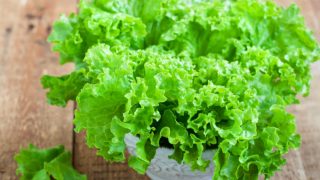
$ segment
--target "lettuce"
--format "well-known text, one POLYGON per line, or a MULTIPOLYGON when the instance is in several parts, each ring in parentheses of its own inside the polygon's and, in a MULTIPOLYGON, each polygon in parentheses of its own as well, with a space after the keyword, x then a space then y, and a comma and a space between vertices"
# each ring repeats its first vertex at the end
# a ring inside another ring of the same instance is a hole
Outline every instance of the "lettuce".
POLYGON ((300 102, 296 97, 299 93, 307 97, 310 87, 310 65, 320 58, 319 45, 305 24, 297 6, 293 5, 287 8, 278 7, 273 1, 243 0, 231 1, 213 0, 92 0, 79 2, 79 13, 61 17, 54 25, 49 41, 53 43, 53 50, 60 53, 60 63, 74 62, 77 68, 71 74, 60 77, 44 76, 42 80, 44 87, 49 89, 48 100, 51 104, 64 106, 68 100, 76 100, 77 106, 74 123, 76 132, 86 131, 86 141, 89 147, 96 148, 99 155, 110 161, 118 162, 125 160, 125 148, 124 137, 128 132, 139 137, 136 156, 129 157, 129 165, 140 173, 145 173, 158 147, 162 146, 161 142, 167 141, 175 151, 170 157, 178 162, 189 164, 194 169, 205 170, 209 163, 201 157, 206 149, 215 148, 217 152, 213 158, 215 165, 214 179, 257 179, 260 174, 269 178, 285 164, 284 154, 300 145, 300 137, 296 132, 295 117, 286 111, 287 106, 300 102))
POLYGON ((64 146, 58 146, 46 149, 40 149, 35 146, 31 144, 25 149, 21 149, 19 153, 15 155, 15 160, 18 165, 17 171, 17 175, 21 175, 19 179, 24 180, 49 180, 53 178, 57 180, 87 180, 86 176, 80 174, 72 167, 71 160, 71 153, 64 150, 64 146))

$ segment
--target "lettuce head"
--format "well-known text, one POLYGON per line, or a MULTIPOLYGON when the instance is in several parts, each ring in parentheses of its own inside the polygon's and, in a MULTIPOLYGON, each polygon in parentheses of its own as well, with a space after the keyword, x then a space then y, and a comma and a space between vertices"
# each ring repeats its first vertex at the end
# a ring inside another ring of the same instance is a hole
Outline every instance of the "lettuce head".
POLYGON ((76 68, 72 73, 60 77, 44 76, 42 82, 44 88, 48 88, 48 103, 64 107, 69 99, 77 102, 74 122, 76 132, 85 131, 88 146, 98 149, 98 154, 107 160, 117 162, 125 160, 125 149, 124 136, 129 133, 139 137, 136 155, 129 157, 129 165, 139 173, 145 173, 158 147, 163 146, 163 142, 169 143, 175 152, 169 157, 179 162, 188 164, 192 169, 205 170, 210 163, 202 158, 202 153, 208 149, 217 149, 213 158, 215 167, 213 179, 257 179, 260 174, 269 178, 285 164, 284 154, 300 145, 300 137, 296 131, 295 117, 286 111, 287 106, 298 103, 297 94, 308 95, 310 87, 310 65, 320 58, 319 45, 304 21, 296 4, 286 8, 277 6, 273 1, 247 0, 84 0, 79 2, 79 13, 66 16, 55 22, 52 32, 48 39, 53 45, 53 50, 59 52, 61 64, 74 63, 76 68))

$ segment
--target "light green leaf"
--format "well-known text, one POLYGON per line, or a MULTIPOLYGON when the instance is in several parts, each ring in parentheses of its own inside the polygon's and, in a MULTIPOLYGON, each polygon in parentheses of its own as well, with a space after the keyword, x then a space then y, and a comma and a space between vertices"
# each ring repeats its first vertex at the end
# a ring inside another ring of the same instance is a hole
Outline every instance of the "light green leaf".
POLYGON ((14 158, 18 165, 16 173, 20 176, 19 179, 24 180, 48 180, 52 177, 57 180, 87 180, 86 176, 79 173, 72 167, 71 153, 65 151, 63 146, 59 146, 51 148, 45 149, 40 149, 35 146, 30 144, 28 148, 19 150, 20 151, 14 158))

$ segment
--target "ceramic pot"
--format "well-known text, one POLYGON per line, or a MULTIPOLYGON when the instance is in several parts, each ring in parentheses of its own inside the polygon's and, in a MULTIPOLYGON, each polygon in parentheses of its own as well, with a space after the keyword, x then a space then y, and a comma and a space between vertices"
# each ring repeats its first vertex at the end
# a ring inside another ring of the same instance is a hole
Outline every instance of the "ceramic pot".
MULTIPOLYGON (((149 167, 146 173, 152 180, 211 180, 213 175, 213 167, 212 158, 214 155, 215 150, 208 150, 203 153, 203 159, 211 161, 210 165, 206 170, 206 172, 198 171, 192 171, 188 165, 184 164, 180 164, 173 160, 167 157, 173 153, 173 149, 165 148, 157 148, 156 154, 149 167)), ((128 133, 125 137, 125 144, 126 142, 128 152, 132 155, 135 155, 136 147, 136 142, 140 139, 128 133)))

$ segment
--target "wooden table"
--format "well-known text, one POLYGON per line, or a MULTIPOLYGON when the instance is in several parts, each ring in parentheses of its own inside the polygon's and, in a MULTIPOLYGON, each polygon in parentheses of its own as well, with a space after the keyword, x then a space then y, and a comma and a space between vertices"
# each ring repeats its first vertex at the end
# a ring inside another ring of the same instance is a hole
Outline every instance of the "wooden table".
MULTIPOLYGON (((84 134, 74 134, 72 122, 74 105, 70 103, 65 109, 47 105, 45 98, 45 92, 38 81, 42 74, 48 74, 63 75, 72 69, 72 65, 67 65, 62 68, 57 61, 58 56, 50 51, 50 45, 46 42, 46 38, 50 31, 52 22, 62 13, 76 12, 76 0, 0 0, 0 180, 18 179, 15 175, 16 164, 13 160, 13 155, 22 147, 26 147, 30 142, 43 148, 60 144, 64 144, 66 148, 73 152, 73 163, 78 170, 88 175, 89 179, 148 179, 147 177, 136 174, 133 170, 129 169, 126 163, 120 164, 108 164, 101 158, 95 156, 95 151, 87 148, 84 142, 84 134)), ((301 105, 294 106, 290 109, 297 116, 298 130, 303 137, 302 145, 299 151, 291 151, 287 156, 287 166, 272 179, 294 180, 313 179, 320 179, 320 71, 320 62, 313 65, 313 77, 311 93, 309 97, 303 100, 301 105)), ((308 24, 315 32, 316 36, 320 40, 320 0, 277 0, 283 6, 295 2, 300 6, 308 24)))

